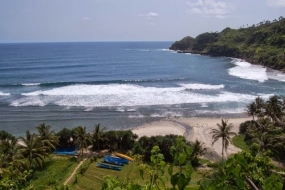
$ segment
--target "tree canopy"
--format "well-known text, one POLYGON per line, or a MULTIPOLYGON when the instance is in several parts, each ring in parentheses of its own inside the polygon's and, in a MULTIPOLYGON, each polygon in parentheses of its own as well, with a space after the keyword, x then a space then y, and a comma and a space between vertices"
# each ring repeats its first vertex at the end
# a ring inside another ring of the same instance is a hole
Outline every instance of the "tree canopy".
POLYGON ((188 36, 179 41, 174 42, 169 49, 178 51, 209 55, 214 56, 221 56, 234 57, 244 59, 252 63, 260 64, 274 69, 285 70, 285 19, 281 16, 278 21, 276 18, 274 21, 264 21, 246 28, 232 29, 228 27, 220 32, 203 33, 194 38, 188 36))

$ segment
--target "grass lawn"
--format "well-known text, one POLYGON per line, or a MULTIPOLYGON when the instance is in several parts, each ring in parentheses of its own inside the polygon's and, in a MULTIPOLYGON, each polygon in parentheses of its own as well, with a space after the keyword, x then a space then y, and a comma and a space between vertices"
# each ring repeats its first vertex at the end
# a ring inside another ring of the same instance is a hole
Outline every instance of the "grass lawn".
POLYGON ((236 136, 232 139, 232 141, 234 146, 235 146, 243 150, 248 151, 249 149, 249 148, 245 142, 244 140, 245 136, 246 135, 241 134, 236 136))
MULTIPOLYGON (((100 189, 101 186, 104 181, 104 176, 109 176, 120 179, 120 180, 125 181, 128 179, 134 183, 145 184, 147 180, 147 175, 145 175, 145 181, 140 177, 138 165, 137 167, 135 163, 129 163, 128 165, 124 166, 122 170, 120 171, 105 169, 97 167, 97 166, 96 162, 92 162, 88 168, 82 176, 81 175, 77 177, 77 181, 78 182, 74 183, 75 179, 71 180, 69 184, 70 189, 76 190, 83 189, 90 189, 88 190, 95 189, 100 189)), ((198 181, 202 178, 202 174, 196 171, 194 171, 192 175, 192 178, 188 187, 186 188, 189 190, 193 190, 197 189, 197 181, 198 181)), ((165 180, 166 188, 169 189, 171 188, 170 179, 166 167, 165 174, 165 180)))
POLYGON ((47 159, 46 166, 42 171, 36 171, 34 175, 34 177, 31 181, 30 185, 31 185, 32 189, 38 190, 49 189, 53 189, 54 186, 59 185, 59 186, 63 185, 65 179, 67 179, 71 174, 77 165, 76 159, 71 157, 64 156, 60 156, 52 155, 52 157, 47 159))

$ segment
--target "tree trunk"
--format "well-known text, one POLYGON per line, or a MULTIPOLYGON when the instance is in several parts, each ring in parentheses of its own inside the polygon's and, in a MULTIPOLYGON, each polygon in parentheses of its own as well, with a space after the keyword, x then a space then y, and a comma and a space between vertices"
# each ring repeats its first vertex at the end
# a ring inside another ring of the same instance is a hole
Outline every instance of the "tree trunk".
POLYGON ((246 179, 250 186, 255 190, 259 190, 254 183, 250 178, 246 177, 246 179))
POLYGON ((224 163, 224 138, 222 138, 222 160, 224 163))

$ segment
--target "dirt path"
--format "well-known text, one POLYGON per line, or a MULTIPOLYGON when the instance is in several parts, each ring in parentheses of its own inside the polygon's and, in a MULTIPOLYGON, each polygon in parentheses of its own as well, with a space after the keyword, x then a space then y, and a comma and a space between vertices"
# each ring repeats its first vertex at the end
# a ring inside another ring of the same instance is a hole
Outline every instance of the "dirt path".
POLYGON ((83 163, 86 159, 85 159, 83 160, 82 160, 74 170, 72 174, 71 173, 70 177, 65 180, 64 185, 68 185, 67 184, 70 180, 76 173, 78 169, 83 163))

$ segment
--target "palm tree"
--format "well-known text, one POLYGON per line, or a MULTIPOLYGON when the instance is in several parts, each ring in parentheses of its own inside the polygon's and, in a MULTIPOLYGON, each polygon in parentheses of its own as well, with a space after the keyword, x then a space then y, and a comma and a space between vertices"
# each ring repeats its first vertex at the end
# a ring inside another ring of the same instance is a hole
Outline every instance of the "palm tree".
POLYGON ((3 141, 4 139, 4 141, 7 140, 12 140, 16 138, 11 134, 7 132, 2 130, 1 132, 0 130, 0 144, 2 140, 3 141))
POLYGON ((270 97, 268 101, 266 103, 266 115, 272 119, 272 121, 277 122, 281 120, 282 120, 282 116, 284 115, 282 111, 282 102, 280 101, 278 96, 274 95, 275 96, 270 97))
POLYGON ((200 156, 204 154, 207 149, 207 148, 204 147, 204 143, 203 143, 198 140, 197 140, 192 144, 191 148, 192 146, 192 153, 190 153, 194 156, 200 156))
POLYGON ((213 140, 212 144, 214 144, 218 139, 222 138, 222 160, 224 160, 224 150, 226 151, 228 147, 229 143, 232 143, 231 136, 235 136, 236 134, 235 132, 231 132, 232 127, 233 129, 233 124, 231 123, 228 124, 228 119, 222 119, 222 123, 217 125, 219 129, 212 129, 212 132, 210 133, 214 134, 212 136, 213 140))
POLYGON ((255 123, 258 128, 258 130, 260 133, 267 132, 273 133, 278 131, 279 129, 276 127, 275 126, 270 120, 269 118, 262 118, 264 119, 260 119, 255 122, 255 123))
POLYGON ((47 146, 50 147, 51 150, 55 150, 56 149, 55 146, 59 144, 59 140, 58 136, 56 136, 54 131, 50 131, 51 127, 50 125, 45 125, 45 123, 43 123, 36 127, 38 130, 39 135, 39 139, 41 142, 43 146, 47 146))
POLYGON ((126 132, 125 130, 122 136, 122 145, 123 145, 122 149, 127 150, 132 149, 133 146, 135 142, 138 137, 138 135, 133 133, 131 130, 127 130, 126 132))
POLYGON ((247 128, 245 134, 245 138, 246 140, 250 140, 257 137, 258 136, 260 132, 258 127, 257 127, 255 123, 251 123, 247 128))
POLYGON ((0 144, 0 170, 8 172, 7 168, 11 166, 13 171, 19 174, 26 169, 27 169, 27 165, 25 160, 23 156, 20 151, 20 147, 18 143, 18 139, 14 138, 12 140, 10 139, 2 140, 0 144))
POLYGON ((74 143, 81 151, 81 156, 83 156, 83 150, 86 149, 87 149, 88 145, 89 145, 93 142, 91 142, 91 138, 90 134, 86 132, 86 127, 79 126, 74 130, 76 139, 74 142, 74 143))
POLYGON ((48 155, 49 154, 48 151, 50 148, 41 144, 40 140, 36 134, 32 134, 28 131, 26 131, 26 138, 22 137, 19 138, 21 142, 22 143, 19 143, 22 153, 22 154, 28 161, 28 167, 31 168, 37 166, 43 167, 45 163, 44 157, 48 155))
POLYGON ((109 141, 109 139, 103 136, 105 128, 104 126, 101 130, 100 128, 100 124, 96 124, 98 125, 95 125, 95 129, 94 130, 92 139, 93 141, 93 146, 94 148, 96 144, 97 148, 97 151, 101 150, 100 149, 100 142, 109 141))
POLYGON ((274 136, 269 134, 268 132, 264 132, 262 133, 257 137, 253 139, 252 138, 252 142, 257 143, 259 145, 259 149, 262 151, 270 150, 274 153, 277 153, 275 149, 277 144, 276 140, 274 136))
POLYGON ((255 102, 250 103, 247 107, 246 110, 246 111, 248 115, 248 116, 252 116, 253 118, 253 120, 255 120, 254 117, 257 113, 257 107, 255 102))
POLYGON ((264 114, 265 102, 262 98, 258 96, 255 100, 256 108, 256 113, 259 119, 260 118, 264 116, 264 114))

